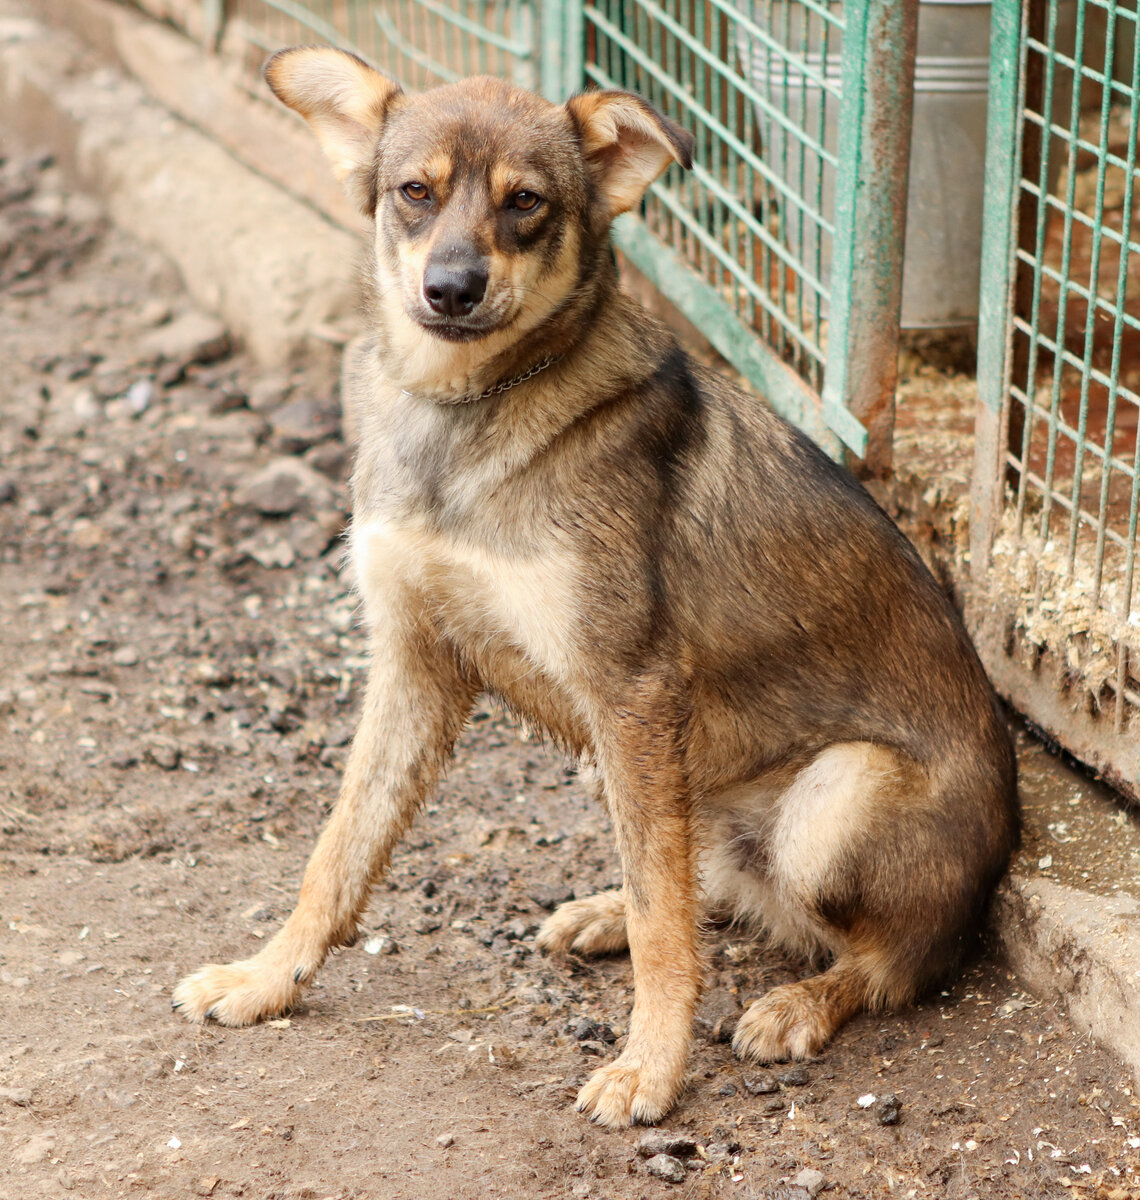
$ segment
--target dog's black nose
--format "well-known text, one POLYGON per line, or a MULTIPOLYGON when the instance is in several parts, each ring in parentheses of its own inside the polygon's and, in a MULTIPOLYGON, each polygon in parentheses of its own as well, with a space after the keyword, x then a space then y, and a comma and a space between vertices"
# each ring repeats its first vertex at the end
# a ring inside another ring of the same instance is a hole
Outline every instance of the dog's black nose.
POLYGON ((425 271, 423 287, 424 297, 435 312, 452 317, 469 315, 481 302, 485 294, 488 277, 486 270, 476 267, 429 264, 425 271))

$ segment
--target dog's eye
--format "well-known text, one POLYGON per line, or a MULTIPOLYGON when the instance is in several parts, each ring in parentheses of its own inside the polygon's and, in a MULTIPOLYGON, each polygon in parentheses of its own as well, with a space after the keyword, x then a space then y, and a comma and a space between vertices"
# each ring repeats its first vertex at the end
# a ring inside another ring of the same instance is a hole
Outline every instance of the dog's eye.
POLYGON ((529 212, 534 210, 541 202, 541 197, 535 193, 527 190, 523 190, 513 194, 509 203, 511 207, 524 212, 529 212))
POLYGON ((429 190, 426 185, 419 182, 409 182, 402 186, 400 190, 404 197, 411 201, 423 201, 429 197, 429 190))

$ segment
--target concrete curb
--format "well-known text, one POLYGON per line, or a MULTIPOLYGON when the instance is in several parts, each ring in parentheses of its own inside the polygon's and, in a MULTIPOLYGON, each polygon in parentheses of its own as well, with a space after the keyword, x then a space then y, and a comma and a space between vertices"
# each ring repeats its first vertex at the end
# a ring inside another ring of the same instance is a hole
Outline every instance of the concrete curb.
POLYGON ((218 314, 259 362, 276 367, 315 353, 329 353, 330 326, 348 336, 355 327, 356 290, 353 275, 360 242, 234 159, 219 146, 149 98, 138 84, 97 63, 73 37, 27 16, 0 16, 0 83, 6 130, 23 144, 49 145, 80 184, 101 196, 113 221, 167 255, 176 264, 197 304, 218 314))
MULTIPOLYGON (((177 264, 195 301, 220 314, 260 361, 273 366, 328 348, 321 328, 334 321, 350 333, 355 300, 351 274, 358 238, 330 222, 295 194, 350 223, 354 219, 317 176, 311 147, 300 148, 278 114, 250 109, 235 121, 228 108, 253 103, 179 36, 96 0, 45 0, 58 21, 74 9, 76 27, 137 71, 165 100, 201 123, 243 157, 262 155, 257 168, 291 186, 292 196, 148 97, 138 84, 99 64, 69 35, 26 16, 0 15, 0 84, 6 127, 27 144, 50 145, 83 186, 103 196, 113 220, 166 253, 177 264), (281 153, 249 147, 279 132, 289 148, 281 153)), ((994 904, 994 930, 1014 969, 1036 995, 1064 1000, 1076 1025, 1110 1048, 1140 1075, 1140 899, 1140 831, 1105 790, 1062 767, 1034 742, 1021 746, 1026 845, 994 904)))
POLYGON ((1140 901, 1129 895, 1101 897, 1045 879, 1032 879, 1015 873, 999 894, 994 917, 1012 967, 1033 995, 1063 1001, 1073 1022, 1092 1033, 1096 1040, 1120 1056, 1140 1079, 1140 1026, 1137 1021, 1138 964, 1140 960, 1140 901))

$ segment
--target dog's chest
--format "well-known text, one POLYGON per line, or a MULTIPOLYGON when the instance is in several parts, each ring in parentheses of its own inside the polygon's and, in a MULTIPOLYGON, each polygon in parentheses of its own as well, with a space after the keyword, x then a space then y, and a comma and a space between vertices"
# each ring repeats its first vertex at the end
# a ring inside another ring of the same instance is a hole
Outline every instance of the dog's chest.
POLYGON ((556 548, 524 554, 434 531, 421 522, 375 516, 362 520, 353 530, 352 551, 358 585, 370 623, 387 619, 409 604, 420 605, 454 642, 476 660, 488 661, 500 653, 523 655, 529 664, 552 679, 566 679, 574 662, 580 624, 576 564, 572 555, 556 548))

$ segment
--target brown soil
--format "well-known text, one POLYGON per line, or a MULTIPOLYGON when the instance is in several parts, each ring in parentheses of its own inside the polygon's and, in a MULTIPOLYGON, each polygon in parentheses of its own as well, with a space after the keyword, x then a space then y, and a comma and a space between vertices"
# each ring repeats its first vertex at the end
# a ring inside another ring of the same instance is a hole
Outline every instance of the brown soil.
MULTIPOLYGON (((709 986, 688 1088, 667 1127, 692 1139, 681 1184, 653 1177, 637 1147, 645 1132, 605 1133, 574 1113, 571 1100, 589 1069, 619 1049, 631 1001, 629 961, 553 963, 533 951, 533 931, 552 905, 619 880, 608 820, 557 757, 488 707, 473 720, 450 774, 379 886, 362 942, 329 962, 301 1010, 247 1031, 187 1025, 168 1006, 173 983, 198 964, 250 954, 287 913, 316 830, 334 795, 366 664, 328 515, 267 517, 234 503, 233 489, 282 448, 272 405, 333 388, 319 373, 266 382, 239 355, 208 365, 141 361, 137 347, 150 328, 188 305, 165 263, 111 228, 43 162, 13 159, 0 166, 0 274, 7 289, 0 321, 0 1012, 0 1196, 321 1198, 389 1200, 484 1198, 787 1197, 881 1197, 1133 1197, 1140 1115, 1123 1068, 1078 1036, 1055 1009, 1027 998, 1001 964, 985 957, 950 991, 909 1012, 856 1018, 821 1058, 794 1069, 741 1067, 722 1038, 740 1004, 805 967, 726 933, 712 939, 709 986)), ((335 475, 341 447, 328 437, 305 453, 335 475)))

